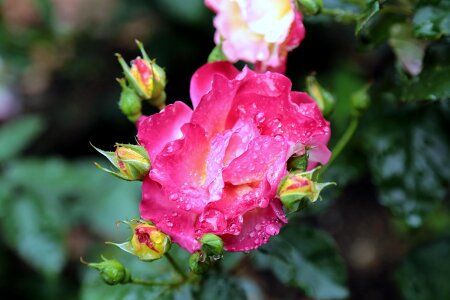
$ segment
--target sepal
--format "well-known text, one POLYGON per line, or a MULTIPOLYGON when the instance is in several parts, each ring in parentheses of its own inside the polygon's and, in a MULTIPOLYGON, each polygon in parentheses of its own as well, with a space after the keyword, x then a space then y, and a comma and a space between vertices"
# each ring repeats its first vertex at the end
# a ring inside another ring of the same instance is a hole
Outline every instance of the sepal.
POLYGON ((147 152, 144 147, 138 145, 126 144, 121 144, 117 143, 115 152, 106 151, 99 149, 91 144, 93 148, 97 150, 101 154, 106 157, 117 170, 117 172, 103 167, 97 163, 94 164, 100 169, 119 178, 130 181, 142 180, 149 173, 151 166, 150 160, 147 152))
POLYGON ((125 284, 131 282, 131 275, 129 271, 125 267, 122 263, 115 259, 107 259, 101 255, 103 261, 98 263, 90 263, 86 262, 80 257, 80 261, 90 267, 95 269, 99 272, 101 277, 106 283, 110 285, 125 284))
POLYGON ((321 192, 325 187, 336 184, 332 182, 319 183, 315 181, 315 176, 320 167, 318 167, 312 170, 304 172, 300 171, 294 171, 290 173, 282 179, 279 185, 277 194, 285 208, 290 213, 304 209, 310 203, 312 203, 318 200, 321 192))
POLYGON ((120 244, 116 243, 108 242, 107 243, 118 247, 124 251, 136 256, 141 260, 147 262, 159 259, 171 249, 171 240, 169 236, 158 230, 154 224, 148 221, 137 219, 133 219, 129 221, 123 221, 123 223, 128 224, 133 233, 132 238, 128 241, 120 244))

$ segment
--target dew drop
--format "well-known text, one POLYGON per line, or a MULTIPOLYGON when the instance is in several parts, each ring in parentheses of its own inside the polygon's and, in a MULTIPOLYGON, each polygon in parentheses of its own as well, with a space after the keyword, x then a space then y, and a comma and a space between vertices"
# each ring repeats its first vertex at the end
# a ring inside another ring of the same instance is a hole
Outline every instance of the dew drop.
POLYGON ((264 122, 265 118, 265 114, 263 112, 259 112, 255 117, 255 121, 258 123, 260 123, 264 122))
POLYGON ((276 234, 277 230, 277 229, 274 225, 270 224, 266 226, 265 231, 268 235, 272 235, 276 234))
POLYGON ((171 194, 169 197, 170 200, 174 201, 178 199, 179 197, 179 195, 175 193, 176 194, 171 194))

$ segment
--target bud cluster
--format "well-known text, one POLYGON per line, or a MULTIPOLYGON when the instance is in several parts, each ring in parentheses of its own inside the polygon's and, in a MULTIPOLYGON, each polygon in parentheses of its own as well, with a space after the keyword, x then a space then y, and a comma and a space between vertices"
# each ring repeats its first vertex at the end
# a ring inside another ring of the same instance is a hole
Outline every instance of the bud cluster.
POLYGON ((142 103, 141 105, 142 100, 146 100, 151 104, 161 109, 164 107, 166 95, 164 90, 166 83, 166 75, 164 70, 156 64, 155 60, 151 60, 145 50, 142 43, 138 41, 136 41, 143 57, 138 57, 131 62, 131 67, 127 64, 120 54, 116 54, 120 65, 122 67, 125 78, 116 79, 122 87, 122 91, 119 103, 119 107, 123 113, 127 116, 130 121, 136 122, 141 115, 142 103))

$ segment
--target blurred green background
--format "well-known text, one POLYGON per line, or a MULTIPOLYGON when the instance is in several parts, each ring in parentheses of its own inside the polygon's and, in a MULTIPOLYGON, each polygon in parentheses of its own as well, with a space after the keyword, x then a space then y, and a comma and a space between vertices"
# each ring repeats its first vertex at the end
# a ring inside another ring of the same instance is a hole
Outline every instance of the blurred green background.
MULTIPOLYGON (((213 47, 213 15, 200 0, 2 0, 1 4, 0 45, 0 295, 22 299, 148 299, 164 297, 181 299, 217 297, 217 288, 225 299, 389 299, 450 299, 450 261, 450 224, 449 201, 450 166, 450 39, 450 4, 446 1, 388 1, 384 6, 373 0, 325 0, 325 8, 344 11, 305 18, 306 38, 289 56, 288 73, 295 90, 304 90, 306 76, 314 72, 322 85, 336 96, 336 105, 330 117, 333 135, 331 149, 355 117, 360 122, 352 140, 325 174, 325 179, 338 182, 338 187, 326 190, 322 201, 291 217, 290 224, 266 246, 249 254, 226 254, 223 269, 211 276, 204 287, 196 291, 183 289, 171 294, 159 289, 131 286, 110 287, 102 283, 96 273, 80 263, 79 258, 98 262, 101 253, 110 258, 117 257, 142 277, 167 277, 165 261, 146 264, 104 245, 103 241, 123 242, 129 234, 127 228, 115 226, 116 221, 137 217, 141 184, 120 181, 96 169, 92 161, 104 162, 89 144, 111 151, 115 142, 134 143, 136 130, 117 108, 120 89, 114 78, 122 75, 114 53, 121 53, 128 61, 139 55, 134 39, 143 41, 149 53, 166 71, 168 77, 167 94, 169 103, 179 100, 189 103, 189 80, 194 71, 204 63, 213 47), (364 111, 356 104, 370 100, 370 105, 364 111), (409 70, 418 64, 420 73, 414 77, 409 70), (360 30, 355 38, 355 22, 360 30)), ((175 249, 180 264, 187 268, 186 253, 175 249)), ((157 111, 151 107, 145 107, 147 115, 157 111)))

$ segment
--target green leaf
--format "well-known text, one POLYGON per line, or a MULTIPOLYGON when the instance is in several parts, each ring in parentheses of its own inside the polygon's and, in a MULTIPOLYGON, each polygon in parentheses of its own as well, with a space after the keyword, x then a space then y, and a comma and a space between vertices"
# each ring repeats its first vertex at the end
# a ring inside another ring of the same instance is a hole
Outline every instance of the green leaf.
POLYGON ((317 299, 345 299, 349 294, 345 285, 346 279, 346 274, 344 264, 336 249, 336 247, 330 236, 324 232, 314 229, 304 225, 295 224, 291 224, 284 227, 279 235, 272 237, 269 243, 260 248, 260 252, 256 252, 255 262, 258 267, 272 270, 280 281, 301 288, 310 297, 317 299))
POLYGON ((392 107, 385 103, 382 108, 384 112, 390 111, 388 114, 378 111, 371 112, 370 128, 366 133, 366 150, 370 159, 370 165, 374 180, 378 188, 381 203, 390 208, 395 215, 401 218, 412 227, 416 227, 422 225, 422 220, 433 208, 444 200, 450 176, 450 169, 443 166, 450 166, 450 145, 444 128, 448 128, 443 119, 438 109, 438 105, 428 106, 416 105, 402 106, 400 111, 397 106, 392 107))
POLYGON ((63 239, 65 233, 64 226, 61 226, 60 220, 64 216, 55 216, 52 211, 52 207, 48 207, 38 199, 29 194, 15 196, 14 201, 11 201, 8 206, 3 208, 7 211, 2 223, 2 230, 5 236, 6 243, 17 250, 18 254, 27 262, 32 266, 46 275, 53 276, 61 272, 65 262, 66 252, 63 239))
POLYGON ((217 274, 209 274, 209 275, 205 282, 203 282, 202 287, 198 296, 196 299, 203 300, 208 300, 212 299, 219 300, 226 300, 230 299, 243 300, 247 299, 245 292, 239 284, 236 278, 229 276, 225 276, 217 274))
POLYGON ((433 42, 427 47, 423 65, 425 65, 421 73, 417 76, 413 77, 407 76, 403 70, 390 67, 386 68, 384 76, 375 82, 371 91, 372 99, 383 99, 391 101, 404 101, 411 102, 429 100, 427 101, 445 100, 450 98, 450 57, 448 54, 450 50, 450 44, 447 42, 433 42))
POLYGON ((443 300, 450 299, 450 286, 448 283, 448 274, 450 274, 450 262, 448 259, 450 252, 450 238, 447 237, 422 247, 407 255, 395 272, 395 280, 402 294, 404 299, 413 300, 426 300, 430 299, 437 300, 443 300))
POLYGON ((373 0, 368 2, 366 8, 358 20, 356 25, 355 34, 357 35, 368 25, 371 20, 380 10, 380 5, 378 1, 379 0, 373 0))
POLYGON ((429 5, 421 7, 417 10, 413 18, 414 34, 419 38, 434 40, 438 39, 442 37, 450 34, 450 3, 447 1, 441 1, 436 6, 429 5))
POLYGON ((0 163, 6 160, 10 159, 15 156, 27 147, 31 141, 35 138, 41 133, 44 128, 44 122, 39 116, 35 115, 28 115, 7 123, 0 128, 0 163))
MULTIPOLYGON (((107 299, 116 300, 128 299, 132 300, 151 299, 191 299, 191 291, 189 286, 183 286, 174 290, 164 286, 148 286, 131 284, 111 286, 104 283, 100 277, 97 271, 86 268, 84 273, 80 296, 80 300, 88 300, 107 299)), ((170 264, 165 258, 149 263, 140 261, 136 257, 124 254, 111 246, 107 248, 109 253, 104 255, 108 258, 115 257, 121 260, 131 273, 132 277, 147 280, 153 280, 161 282, 174 280, 174 273, 170 264)), ((170 253, 178 260, 185 263, 181 265, 187 267, 188 255, 186 251, 174 245, 170 253)))
POLYGON ((216 45, 211 52, 208 57, 208 63, 219 61, 226 61, 227 59, 227 58, 223 52, 221 43, 220 45, 216 45))
POLYGON ((412 31, 412 29, 408 24, 394 24, 390 29, 390 37, 389 42, 394 51, 397 58, 401 63, 404 69, 410 74, 414 76, 418 75, 422 69, 425 52, 426 43, 420 41, 414 38, 412 31))

